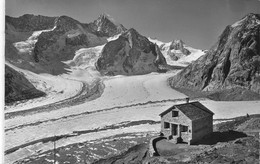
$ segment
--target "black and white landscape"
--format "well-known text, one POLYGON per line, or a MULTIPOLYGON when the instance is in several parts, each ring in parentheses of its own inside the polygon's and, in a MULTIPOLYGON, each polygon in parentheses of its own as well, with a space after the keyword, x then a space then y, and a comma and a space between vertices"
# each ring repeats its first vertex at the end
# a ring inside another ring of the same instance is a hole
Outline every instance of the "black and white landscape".
POLYGON ((5 123, 5 163, 81 163, 173 163, 177 162, 190 163, 259 163, 260 99, 260 14, 250 13, 225 28, 215 44, 207 50, 193 48, 180 39, 165 42, 145 35, 132 28, 127 27, 117 22, 110 16, 102 13, 94 22, 81 22, 68 16, 51 17, 40 15, 27 14, 17 17, 5 16, 5 123), (149 140, 159 134, 161 126, 159 114, 175 104, 185 103, 187 96, 192 101, 199 101, 214 113, 213 119, 215 137, 210 143, 175 148, 183 151, 175 152, 162 143, 158 148, 160 156, 156 157, 149 157, 149 140))

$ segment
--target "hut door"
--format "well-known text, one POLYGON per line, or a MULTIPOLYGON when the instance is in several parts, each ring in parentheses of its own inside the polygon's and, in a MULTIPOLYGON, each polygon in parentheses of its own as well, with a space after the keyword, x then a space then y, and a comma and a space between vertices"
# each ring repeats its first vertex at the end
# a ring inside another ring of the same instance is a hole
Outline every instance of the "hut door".
POLYGON ((177 134, 178 125, 174 124, 172 124, 172 135, 174 136, 178 135, 177 134))

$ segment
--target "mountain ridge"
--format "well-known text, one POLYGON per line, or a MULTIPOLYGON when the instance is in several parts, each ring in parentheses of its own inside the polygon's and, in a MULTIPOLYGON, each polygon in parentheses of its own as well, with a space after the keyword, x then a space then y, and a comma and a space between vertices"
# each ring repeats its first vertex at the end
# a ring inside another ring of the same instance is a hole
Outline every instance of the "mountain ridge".
MULTIPOLYGON (((260 14, 249 14, 232 25, 228 25, 220 36, 217 43, 211 47, 207 54, 201 57, 192 64, 191 64, 174 77, 170 78, 170 85, 175 88, 187 88, 193 90, 210 92, 221 91, 221 94, 229 94, 227 93, 223 93, 226 90, 230 91, 235 88, 242 89, 242 94, 246 91, 250 91, 259 94, 260 90, 259 70, 260 64, 260 37, 259 33, 260 29, 260 14)), ((247 99, 246 93, 243 98, 239 99, 247 99)))
POLYGON ((66 69, 68 66, 61 61, 71 60, 78 49, 92 47, 102 45, 108 42, 107 38, 123 32, 126 29, 121 25, 116 25, 107 19, 101 20, 100 30, 104 33, 97 32, 97 30, 92 26, 97 20, 91 23, 82 23, 68 16, 50 17, 39 15, 26 14, 17 18, 6 16, 6 26, 5 24, 6 32, 6 59, 13 64, 21 68, 29 70, 36 73, 49 73, 55 75, 66 73, 66 69))

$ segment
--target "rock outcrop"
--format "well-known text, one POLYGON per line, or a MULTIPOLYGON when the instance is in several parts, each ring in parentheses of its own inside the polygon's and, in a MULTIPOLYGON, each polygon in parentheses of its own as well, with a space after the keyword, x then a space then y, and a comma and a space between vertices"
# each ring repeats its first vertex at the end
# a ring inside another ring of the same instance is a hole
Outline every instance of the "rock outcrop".
POLYGON ((180 59, 181 57, 190 55, 191 53, 188 49, 184 47, 184 42, 181 40, 173 40, 170 44, 168 48, 164 46, 165 47, 161 47, 163 50, 163 48, 167 49, 167 56, 168 56, 172 59, 170 60, 176 61, 180 59))
POLYGON ((5 65, 5 103, 11 103, 17 101, 35 98, 40 97, 45 95, 45 93, 36 89, 22 74, 16 71, 12 68, 7 65, 5 65))
POLYGON ((139 34, 136 30, 132 28, 127 31, 121 35, 118 39, 110 42, 106 44, 102 51, 101 56, 98 60, 96 65, 97 69, 103 74, 108 75, 127 75, 148 74, 146 73, 165 71, 164 69, 167 64, 165 59, 161 52, 160 53, 159 47, 151 42, 145 37, 139 34))
POLYGON ((169 51, 172 50, 178 50, 182 52, 183 54, 187 56, 188 55, 191 53, 189 50, 184 47, 184 42, 181 40, 173 40, 171 43, 170 48, 169 46, 169 51))
POLYGON ((214 92, 220 90, 228 90, 236 88, 252 92, 260 93, 260 14, 249 14, 239 21, 232 25, 227 26, 226 28, 219 38, 218 42, 207 52, 207 54, 201 57, 174 77, 170 79, 170 86, 177 88, 188 88, 194 90, 209 91, 214 92))

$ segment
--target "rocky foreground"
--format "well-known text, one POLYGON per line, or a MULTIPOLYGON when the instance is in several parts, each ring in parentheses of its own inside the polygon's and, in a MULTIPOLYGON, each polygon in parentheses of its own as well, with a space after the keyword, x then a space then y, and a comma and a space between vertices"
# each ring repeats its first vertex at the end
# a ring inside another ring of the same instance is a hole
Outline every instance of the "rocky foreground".
POLYGON ((179 144, 175 145, 172 145, 166 141, 160 141, 157 144, 158 151, 161 156, 150 157, 148 151, 148 144, 142 144, 134 146, 124 153, 120 155, 106 159, 95 162, 95 164, 117 164, 124 163, 128 164, 133 163, 165 164, 176 163, 210 163, 214 164, 225 163, 246 163, 259 164, 259 144, 260 118, 259 114, 254 116, 242 117, 236 118, 231 121, 221 123, 214 126, 214 133, 209 137, 204 139, 197 145, 191 145, 193 146, 179 144))
MULTIPOLYGON (((149 163, 152 164, 191 163, 211 163, 215 164, 224 163, 242 163, 259 164, 259 147, 260 115, 253 115, 249 116, 244 116, 226 120, 215 120, 223 123, 214 124, 214 131, 212 135, 203 139, 195 145, 177 144, 168 143, 165 139, 157 142, 156 146, 158 150, 159 156, 150 157, 149 152, 149 140, 159 133, 128 133, 91 141, 82 143, 78 143, 59 148, 55 150, 56 156, 56 160, 61 163, 77 163, 112 164, 120 164, 124 163, 126 164, 139 163, 145 164, 149 163)), ((47 151, 16 162, 19 163, 26 163, 35 164, 40 162, 43 163, 53 163, 54 151, 47 151)), ((137 122, 140 123, 146 123, 144 122, 137 122)), ((151 122, 145 122, 148 123, 153 123, 151 122)))

